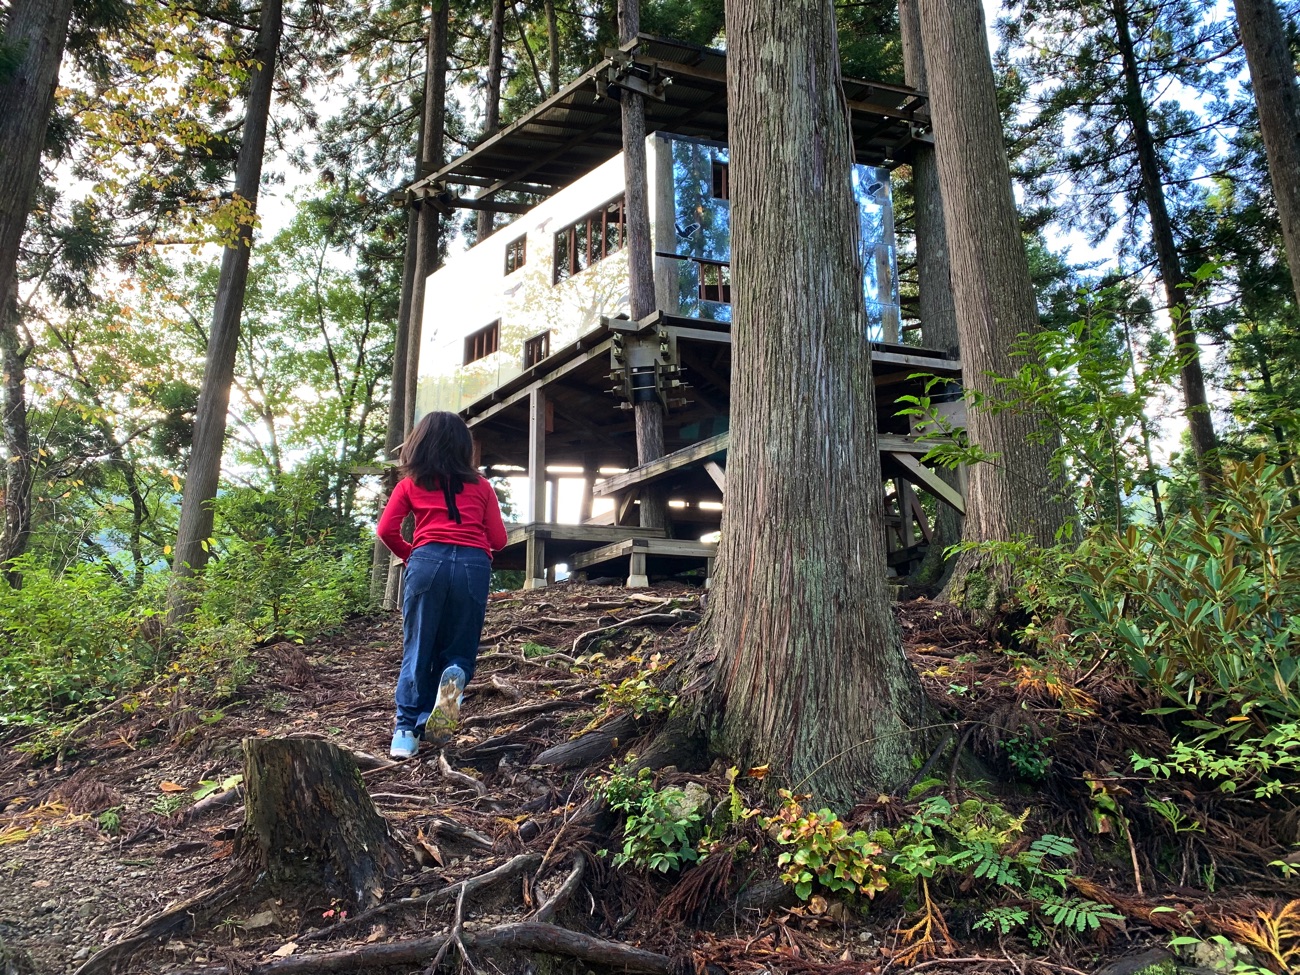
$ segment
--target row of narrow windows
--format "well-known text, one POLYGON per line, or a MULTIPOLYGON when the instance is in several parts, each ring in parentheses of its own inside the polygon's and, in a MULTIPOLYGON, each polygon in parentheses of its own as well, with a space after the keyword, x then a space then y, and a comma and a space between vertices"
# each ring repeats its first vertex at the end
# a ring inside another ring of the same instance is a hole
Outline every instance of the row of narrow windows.
MULTIPOLYGON (((600 262, 623 247, 627 239, 625 198, 621 196, 589 213, 556 233, 553 283, 558 283, 600 262)), ((699 298, 706 301, 731 303, 730 265, 724 263, 698 261, 700 268, 699 298)), ((499 351, 499 319, 466 337, 463 363, 468 364, 499 351)), ((526 341, 523 353, 523 368, 530 368, 549 356, 549 334, 549 330, 526 341)), ((527 236, 521 236, 507 243, 505 253, 505 272, 508 276, 527 264, 527 236)), ((713 162, 709 192, 714 199, 729 200, 729 169, 727 163, 713 162)))

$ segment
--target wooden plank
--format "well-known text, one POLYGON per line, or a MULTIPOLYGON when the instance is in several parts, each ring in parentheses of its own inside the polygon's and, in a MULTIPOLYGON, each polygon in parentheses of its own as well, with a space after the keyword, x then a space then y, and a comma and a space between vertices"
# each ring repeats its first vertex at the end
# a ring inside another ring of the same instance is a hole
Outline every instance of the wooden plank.
POLYGON ((716 555, 717 545, 712 543, 694 542, 686 540, 651 538, 629 538, 571 556, 570 567, 576 570, 638 553, 647 556, 656 556, 709 559, 716 555))
POLYGON ((723 433, 669 454, 652 462, 639 466, 619 475, 614 475, 594 487, 595 496, 605 497, 617 494, 632 487, 648 484, 666 475, 699 462, 727 449, 729 434, 723 433))
POLYGON ((726 477, 725 472, 721 466, 715 461, 707 461, 703 467, 720 490, 725 494, 726 490, 726 477))
POLYGON ((732 341, 731 333, 725 332, 675 326, 668 326, 663 330, 680 339, 684 338, 690 340, 730 345, 732 341))
POLYGON ((532 536, 559 541, 590 543, 597 545, 630 538, 641 537, 662 538, 665 530, 628 526, 562 524, 540 523, 516 524, 507 528, 507 547, 522 543, 532 536))
POLYGON ((904 468, 912 482, 925 489, 955 509, 959 514, 966 516, 964 497, 939 477, 937 473, 921 464, 915 457, 905 453, 889 451, 891 457, 904 468))
POLYGON ((944 358, 937 355, 930 356, 900 353, 881 350, 872 350, 872 363, 878 363, 912 367, 946 375, 960 374, 962 367, 961 360, 944 358))
POLYGON ((625 556, 630 553, 633 543, 633 539, 624 539, 586 552, 578 553, 571 557, 569 563, 571 570, 579 570, 625 556))

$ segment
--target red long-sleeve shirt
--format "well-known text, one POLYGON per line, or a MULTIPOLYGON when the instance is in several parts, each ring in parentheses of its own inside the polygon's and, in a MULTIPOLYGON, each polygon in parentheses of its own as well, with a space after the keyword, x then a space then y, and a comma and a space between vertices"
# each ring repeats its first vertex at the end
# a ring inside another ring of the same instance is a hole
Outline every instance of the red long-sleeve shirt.
POLYGON ((490 555, 506 546, 507 537, 497 497, 492 485, 482 477, 475 483, 466 483, 454 499, 462 521, 458 524, 450 518, 442 490, 429 491, 420 487, 409 477, 401 480, 393 490, 378 523, 376 531, 381 541, 405 564, 414 548, 428 543, 437 542, 481 548, 490 555), (401 524, 408 513, 415 514, 414 541, 409 543, 401 536, 401 524))

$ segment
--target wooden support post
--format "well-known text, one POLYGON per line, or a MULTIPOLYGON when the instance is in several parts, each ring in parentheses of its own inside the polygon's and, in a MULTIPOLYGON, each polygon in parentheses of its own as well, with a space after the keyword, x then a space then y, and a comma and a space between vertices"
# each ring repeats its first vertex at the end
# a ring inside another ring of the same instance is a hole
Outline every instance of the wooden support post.
POLYGON ((546 508, 547 514, 545 520, 551 523, 558 523, 558 488, 559 478, 549 477, 546 480, 547 503, 546 508))
POLYGON ((547 584, 546 553, 546 542, 544 537, 540 537, 535 533, 530 533, 527 538, 526 547, 524 589, 546 588, 547 584))
POLYGON ((582 478, 583 482, 579 505, 579 521, 585 523, 593 517, 592 513, 594 496, 593 491, 596 472, 591 467, 590 462, 584 459, 582 478))
POLYGON ((915 498, 915 493, 909 483, 900 477, 897 481, 900 519, 900 540, 904 550, 912 548, 917 542, 917 536, 913 510, 915 498))
POLYGON ((645 588, 649 586, 646 562, 646 551, 634 548, 630 555, 629 576, 627 582, 627 588, 645 588))
MULTIPOLYGON (((546 517, 546 396, 542 388, 535 388, 530 393, 528 473, 529 481, 529 521, 535 523, 544 521, 546 517)), ((545 541, 534 534, 528 535, 524 589, 542 588, 546 586, 545 567, 545 541)))

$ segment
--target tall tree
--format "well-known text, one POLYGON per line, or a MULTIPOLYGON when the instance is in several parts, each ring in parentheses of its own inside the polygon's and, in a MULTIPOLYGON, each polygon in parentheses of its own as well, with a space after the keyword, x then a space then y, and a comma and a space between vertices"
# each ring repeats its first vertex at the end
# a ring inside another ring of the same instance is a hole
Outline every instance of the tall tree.
POLYGON ((906 779, 914 740, 908 726, 921 708, 916 679, 901 649, 884 576, 883 509, 872 376, 850 172, 853 156, 840 71, 832 0, 727 0, 728 71, 734 296, 732 426, 719 571, 708 632, 717 652, 715 699, 721 710, 721 747, 740 761, 771 765, 774 774, 829 801, 849 805, 867 788, 886 788, 906 779))
POLYGON ((1217 131, 1237 124, 1241 109, 1228 98, 1227 80, 1233 67, 1231 31, 1205 0, 1086 0, 1064 5, 1046 0, 1013 0, 1015 15, 1000 23, 1008 46, 1016 46, 1013 69, 1033 91, 1036 110, 1028 126, 1046 139, 1050 181, 1069 190, 1063 195, 1065 223, 1089 230, 1098 244, 1122 223, 1129 233, 1118 242, 1121 256, 1154 266, 1162 286, 1174 344, 1182 362, 1180 385, 1202 492, 1211 491, 1217 478, 1216 436, 1208 400, 1190 292, 1189 245, 1184 229, 1204 198, 1199 179, 1220 165, 1217 131))
MULTIPOLYGON (((961 351, 951 280, 951 270, 937 161, 933 145, 919 142, 915 145, 911 165, 919 313, 922 341, 925 346, 955 356, 961 351)), ((924 94, 928 91, 921 31, 918 0, 899 0, 899 17, 906 83, 924 94)), ((918 581, 928 585, 940 582, 946 575, 945 550, 961 538, 962 517, 949 505, 939 505, 929 551, 918 574, 918 581)), ((941 476, 957 487, 957 472, 945 470, 941 476)))
MULTIPOLYGON (((624 161, 629 277, 629 315, 634 322, 653 314, 656 306, 649 214, 648 179, 644 98, 640 93, 626 89, 621 92, 621 115, 624 161)), ((634 401, 634 421, 638 465, 652 462, 665 454, 664 408, 656 393, 634 401)), ((662 489, 653 488, 642 491, 638 508, 642 527, 664 528, 667 523, 667 498, 662 489)), ((619 33, 621 44, 635 41, 641 30, 639 0, 618 0, 619 33)))
MULTIPOLYGON (((920 0, 919 10, 952 275, 952 288, 962 351, 964 384, 978 396, 995 397, 995 377, 1011 375, 1022 362, 1012 356, 1018 336, 1038 329, 1038 310, 1013 196, 980 0, 920 0)), ((972 442, 995 459, 971 467, 963 538, 969 542, 1010 541, 1026 536, 1039 545, 1050 545, 1069 517, 1062 484, 1050 474, 1052 447, 1043 420, 1029 409, 991 411, 970 409, 966 428, 972 442)), ((945 592, 955 601, 986 608, 998 600, 1009 580, 977 550, 959 556, 945 592)))
POLYGON ((1247 57, 1263 140, 1266 146, 1270 173, 1298 307, 1300 303, 1300 88, 1297 84, 1295 64, 1287 43, 1287 33, 1280 10, 1274 0, 1234 0, 1240 38, 1247 57))
POLYGON ((10 562, 25 550, 30 528, 30 497, 33 469, 26 414, 25 370, 32 349, 20 322, 17 295, 17 270, 20 245, 36 189, 42 151, 54 101, 55 88, 72 12, 73 0, 12 0, 0 25, 0 60, 9 63, 0 67, 0 360, 4 370, 5 522, 0 541, 0 567, 10 585, 19 586, 22 581, 10 562))
POLYGON ((234 195, 246 205, 233 238, 224 249, 201 389, 173 559, 173 583, 169 599, 169 613, 174 622, 185 618, 193 605, 185 582, 202 571, 207 559, 207 541, 214 525, 212 505, 217 493, 227 422, 227 415, 236 358, 270 113, 274 77, 283 23, 282 0, 263 0, 249 83, 245 115, 235 172, 234 195))
MULTIPOLYGON (((481 138, 488 138, 500 128, 502 87, 504 63, 504 36, 505 0, 492 0, 488 39, 487 75, 484 96, 484 122, 481 138)), ((483 240, 493 232, 494 216, 492 210, 484 209, 479 212, 477 224, 477 240, 483 240)))

